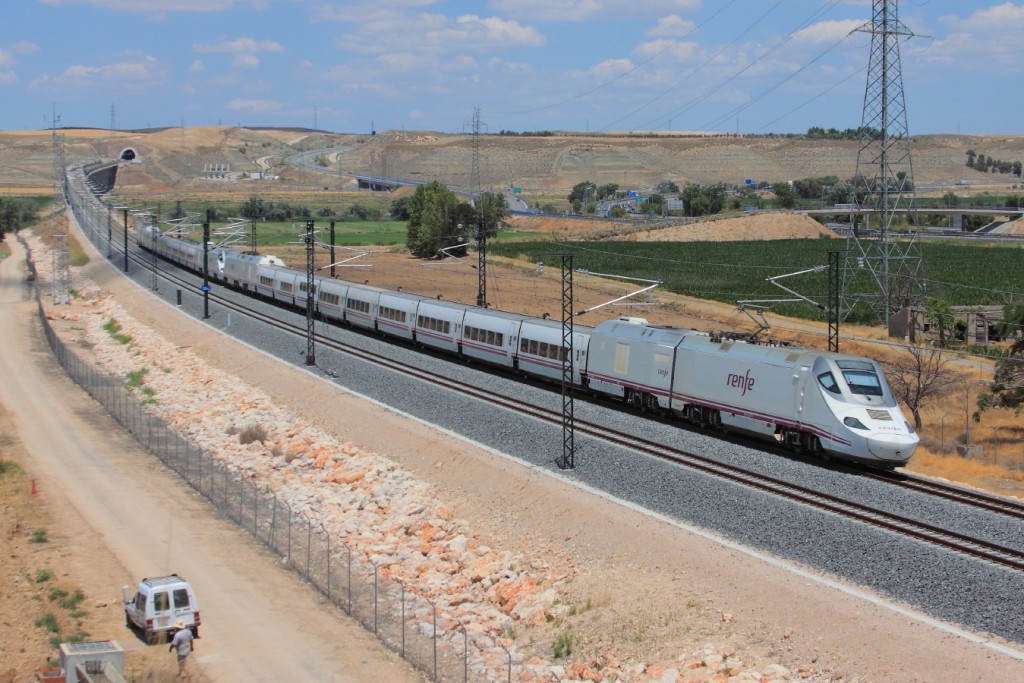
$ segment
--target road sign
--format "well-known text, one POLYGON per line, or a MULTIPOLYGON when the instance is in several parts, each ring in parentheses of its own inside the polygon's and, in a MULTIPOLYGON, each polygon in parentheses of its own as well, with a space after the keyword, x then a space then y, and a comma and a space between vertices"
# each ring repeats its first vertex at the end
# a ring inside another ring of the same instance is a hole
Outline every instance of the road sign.
POLYGON ((207 292, 211 291, 211 289, 210 285, 206 284, 205 284, 201 286, 201 290, 205 292, 207 292))
POLYGON ((522 191, 523 190, 519 187, 513 187, 512 189, 514 194, 520 194, 522 191))

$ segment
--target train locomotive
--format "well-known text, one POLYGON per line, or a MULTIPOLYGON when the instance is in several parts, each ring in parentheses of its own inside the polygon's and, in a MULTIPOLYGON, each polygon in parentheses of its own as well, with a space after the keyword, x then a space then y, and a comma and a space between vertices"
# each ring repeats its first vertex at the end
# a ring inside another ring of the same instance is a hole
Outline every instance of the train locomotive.
MULTIPOLYGON (((739 433, 827 459, 834 457, 888 470, 907 463, 920 440, 903 414, 877 362, 863 357, 801 349, 757 345, 686 329, 652 325, 642 318, 622 318, 605 321, 594 327, 573 325, 573 384, 583 392, 617 399, 639 410, 676 417, 698 426, 739 433)), ((561 322, 478 307, 315 276, 313 290, 315 311, 323 318, 400 339, 441 352, 469 358, 545 380, 561 380, 564 353, 561 322)), ((209 249, 207 270, 213 280, 255 296, 305 310, 307 300, 307 276, 274 257, 244 254, 228 249, 209 249)), ((138 232, 140 246, 192 271, 203 272, 203 245, 147 227, 138 232)))

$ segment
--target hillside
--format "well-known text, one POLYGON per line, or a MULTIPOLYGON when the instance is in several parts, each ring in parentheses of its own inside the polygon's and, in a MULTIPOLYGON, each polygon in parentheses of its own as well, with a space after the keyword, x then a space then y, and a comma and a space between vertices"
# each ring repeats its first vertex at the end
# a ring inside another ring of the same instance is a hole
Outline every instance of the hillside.
MULTIPOLYGON (((469 185, 473 153, 472 136, 390 130, 375 136, 341 135, 314 131, 223 127, 185 127, 149 131, 59 130, 67 163, 115 158, 127 147, 134 149, 142 163, 122 169, 118 185, 136 195, 157 192, 270 193, 284 189, 342 188, 341 171, 469 185), (283 158, 296 152, 350 145, 350 151, 331 157, 322 174, 284 166, 283 158), (204 166, 227 163, 234 173, 264 171, 281 177, 279 181, 215 181, 202 179, 204 166)), ((586 135, 540 137, 484 136, 479 140, 481 184, 487 188, 521 187, 525 195, 563 195, 582 179, 645 190, 664 178, 676 182, 743 184, 746 179, 776 181, 828 175, 844 178, 854 175, 859 144, 851 141, 811 140, 801 137, 746 137, 668 136, 656 138, 586 135)), ((980 173, 964 165, 968 148, 997 159, 1024 159, 1024 136, 999 137, 937 135, 915 137, 912 149, 915 181, 919 187, 953 186, 958 180, 970 180, 971 188, 957 187, 959 193, 1009 190, 1021 181, 1004 175, 980 173)), ((51 130, 0 132, 0 192, 19 194, 49 190, 52 165, 51 130)))

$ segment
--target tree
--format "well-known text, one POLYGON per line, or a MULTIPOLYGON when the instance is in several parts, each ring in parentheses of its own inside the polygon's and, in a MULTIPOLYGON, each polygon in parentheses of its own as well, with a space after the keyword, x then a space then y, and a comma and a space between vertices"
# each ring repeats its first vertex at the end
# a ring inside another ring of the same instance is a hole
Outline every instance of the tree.
POLYGON ((474 222, 478 225, 482 224, 486 237, 495 237, 502 222, 509 215, 507 201, 503 193, 485 192, 477 199, 477 220, 474 222))
POLYGON ((936 330, 938 334, 938 344, 940 348, 945 348, 947 335, 955 328, 955 316, 948 301, 947 300, 928 297, 926 301, 925 308, 925 317, 930 326, 936 330))
POLYGON ((978 399, 978 411, 975 415, 975 419, 980 419, 980 413, 990 408, 1012 408, 1018 416, 1024 408, 1024 333, 1024 304, 1011 304, 1004 308, 1004 321, 997 326, 997 331, 1006 338, 1015 338, 1014 344, 1010 347, 1008 356, 997 361, 991 392, 982 393, 978 399))
POLYGON ((389 213, 392 219, 398 221, 409 221, 409 197, 401 197, 401 198, 394 200, 391 204, 389 213))
POLYGON ((977 155, 974 149, 968 149, 966 153, 967 158, 966 162, 966 166, 974 168, 977 155))
POLYGON ((586 180, 574 185, 568 197, 569 202, 574 206, 574 210, 578 212, 580 206, 592 199, 593 195, 596 190, 596 186, 592 181, 586 180))
POLYGON ((782 181, 773 184, 774 192, 779 202, 780 207, 786 209, 791 209, 796 206, 797 196, 797 192, 786 181, 782 181))
POLYGON ((458 199, 451 191, 437 181, 417 187, 409 202, 409 215, 407 239, 407 245, 413 255, 421 258, 437 256, 443 248, 456 245, 464 241, 464 227, 457 222, 458 199))
POLYGON ((951 368, 939 349, 913 346, 887 366, 886 376, 895 397, 907 405, 911 411, 916 429, 920 431, 922 424, 920 410, 927 401, 947 394, 963 381, 963 375, 951 368))

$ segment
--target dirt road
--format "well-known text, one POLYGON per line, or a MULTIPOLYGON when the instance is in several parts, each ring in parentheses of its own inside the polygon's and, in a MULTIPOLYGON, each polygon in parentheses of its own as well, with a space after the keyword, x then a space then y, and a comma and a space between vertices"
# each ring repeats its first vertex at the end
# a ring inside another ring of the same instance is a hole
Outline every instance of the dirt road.
MULTIPOLYGON (((352 622, 323 606, 316 594, 229 522, 215 518, 211 508, 171 473, 124 436, 98 405, 71 384, 54 362, 34 324, 35 304, 27 300, 21 246, 11 240, 13 255, 0 264, 0 403, 11 416, 40 488, 55 504, 57 520, 79 515, 103 543, 93 551, 112 554, 122 570, 117 576, 93 577, 89 581, 109 584, 108 596, 120 595, 120 587, 142 576, 178 572, 193 582, 202 605, 203 626, 192 664, 208 680, 373 682, 377 681, 421 681, 421 677, 352 622)), ((93 639, 116 639, 131 652, 148 649, 123 626, 111 633, 91 633, 93 639)), ((87 571, 93 563, 76 562, 87 571)))

